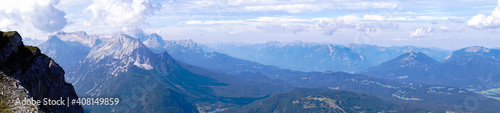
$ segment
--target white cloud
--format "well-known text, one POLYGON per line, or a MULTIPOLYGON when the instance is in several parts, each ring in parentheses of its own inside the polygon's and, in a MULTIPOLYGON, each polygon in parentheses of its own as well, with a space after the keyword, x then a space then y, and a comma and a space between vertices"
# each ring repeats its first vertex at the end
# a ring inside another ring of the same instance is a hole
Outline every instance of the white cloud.
POLYGON ((249 0, 245 2, 237 0, 235 0, 239 2, 227 2, 232 6, 243 6, 245 10, 250 11, 259 11, 263 12, 268 11, 285 11, 289 13, 293 13, 314 12, 334 9, 344 10, 342 9, 357 10, 372 9, 374 8, 379 9, 394 8, 398 8, 399 4, 391 2, 349 2, 343 1, 329 2, 313 0, 290 0, 286 1, 273 0, 269 0, 265 2, 260 0, 249 0))
POLYGON ((201 13, 205 14, 210 13, 232 13, 236 12, 243 13, 266 12, 282 13, 282 12, 295 14, 300 13, 306 13, 325 12, 347 10, 360 10, 383 9, 391 9, 400 7, 399 2, 389 1, 391 2, 375 2, 371 0, 359 0, 355 1, 339 0, 330 1, 320 0, 189 0, 185 1, 179 0, 171 0, 165 7, 170 11, 174 12, 191 13, 201 13))
POLYGON ((430 26, 429 25, 428 29, 425 29, 421 27, 416 29, 415 31, 411 31, 410 34, 410 38, 416 38, 429 37, 431 36, 430 32, 432 31, 432 27, 430 26))
POLYGON ((400 5, 399 4, 390 2, 347 2, 349 3, 344 3, 342 7, 338 9, 365 9, 382 8, 386 9, 389 8, 396 8, 400 5))
POLYGON ((342 16, 335 18, 317 18, 311 19, 317 21, 316 25, 315 25, 317 29, 324 32, 324 34, 329 35, 331 35, 336 31, 340 29, 347 28, 357 29, 355 30, 366 34, 370 32, 376 32, 377 28, 386 29, 394 29, 399 27, 398 24, 392 23, 391 23, 387 25, 383 25, 382 23, 378 22, 378 24, 373 23, 364 21, 365 20, 385 20, 384 17, 379 17, 379 15, 366 15, 362 18, 357 17, 359 16, 351 15, 344 15, 346 16, 342 16))
POLYGON ((448 20, 447 21, 451 23, 462 24, 464 23, 464 20, 456 18, 448 18, 448 20))
POLYGON ((310 20, 306 19, 295 18, 289 17, 259 17, 255 19, 248 19, 248 21, 266 22, 274 22, 272 23, 277 22, 311 22, 310 20))
MULTIPOLYGON (((259 18, 240 20, 191 20, 183 22, 182 23, 182 24, 189 25, 193 25, 212 26, 210 27, 219 26, 226 26, 224 27, 233 26, 243 26, 261 28, 267 28, 278 29, 283 31, 296 33, 299 32, 307 30, 311 25, 309 24, 313 22, 313 20, 288 17, 257 17, 259 18)), ((233 31, 228 31, 228 34, 239 34, 237 32, 233 33, 233 31)))
POLYGON ((320 20, 320 21, 316 23, 316 27, 321 31, 323 31, 325 35, 333 35, 333 33, 337 30, 342 28, 345 27, 344 21, 342 20, 329 21, 325 20, 320 20))
POLYGON ((364 15, 363 18, 365 20, 376 20, 381 21, 382 20, 386 20, 386 17, 385 16, 377 15, 364 15))
POLYGON ((357 27, 355 27, 358 32, 362 32, 366 34, 370 32, 376 32, 376 28, 374 24, 370 23, 361 23, 363 24, 358 24, 354 25, 357 27))
POLYGON ((0 28, 4 28, 1 30, 21 30, 25 29, 27 31, 39 30, 48 33, 55 32, 60 30, 66 26, 67 22, 66 18, 63 16, 67 15, 62 11, 54 7, 60 2, 57 0, 11 0, 9 1, 3 1, 0 5, 0 21, 0 28))
POLYGON ((313 20, 307 19, 296 18, 290 17, 259 17, 255 19, 249 19, 246 21, 251 22, 252 22, 253 25, 262 26, 267 26, 271 27, 276 28, 283 31, 296 33, 299 32, 307 30, 311 25, 309 24, 313 22, 313 20))
POLYGON ((236 35, 240 33, 237 31, 231 31, 227 33, 230 35, 236 35))
POLYGON ((205 21, 197 20, 191 20, 183 22, 184 24, 191 25, 226 25, 245 24, 257 24, 261 25, 265 24, 270 25, 270 24, 289 23, 299 23, 312 22, 312 20, 296 18, 288 17, 258 17, 254 19, 236 20, 203 20, 205 21))
POLYGON ((277 25, 278 28, 284 31, 296 33, 302 31, 307 30, 305 29, 309 28, 309 26, 300 24, 296 24, 286 23, 285 24, 281 24, 277 25))
POLYGON ((342 16, 335 18, 338 20, 342 20, 346 23, 352 24, 358 22, 362 20, 362 19, 355 15, 344 15, 346 16, 342 16))
POLYGON ((277 1, 275 0, 224 0, 224 2, 225 2, 229 5, 233 6, 248 5, 263 4, 267 4, 274 3, 277 1))
MULTIPOLYGON (((283 31, 291 32, 296 33, 313 29, 324 32, 325 35, 331 35, 337 30, 346 28, 353 29, 359 32, 367 33, 372 32, 376 32, 378 28, 383 29, 389 30, 393 30, 399 28, 399 25, 396 23, 386 23, 380 22, 374 23, 365 21, 365 20, 354 15, 347 15, 343 16, 340 16, 336 18, 314 18, 310 19, 287 17, 260 17, 252 19, 238 20, 193 20, 182 22, 183 24, 188 25, 201 25, 224 26, 233 26, 237 25, 262 28, 276 28, 283 31)), ((372 18, 367 20, 373 20, 372 18)))
POLYGON ((498 3, 496 7, 491 13, 491 14, 487 16, 483 14, 479 14, 473 17, 469 20, 467 21, 467 25, 472 27, 480 29, 487 28, 496 28, 500 27, 500 0, 498 0, 497 3, 498 3))
POLYGON ((457 17, 445 16, 393 16, 395 17, 387 18, 387 20, 392 21, 431 21, 444 20, 448 20, 450 18, 455 18, 457 17))
POLYGON ((211 20, 203 21, 195 20, 192 20, 184 22, 185 24, 192 25, 208 25, 223 24, 239 24, 246 23, 245 21, 241 20, 211 20))
POLYGON ((149 15, 152 15, 154 11, 159 10, 160 6, 154 3, 149 0, 93 0, 93 4, 90 5, 84 10, 92 12, 92 16, 91 21, 87 24, 104 24, 109 25, 113 27, 119 27, 123 31, 133 31, 131 32, 138 31, 142 27, 146 26, 149 24, 147 20, 149 15))
POLYGON ((450 28, 445 26, 441 26, 440 25, 439 30, 446 32, 460 32, 464 30, 465 29, 459 28, 450 28))
POLYGON ((449 30, 449 28, 445 26, 440 26, 439 29, 442 30, 449 30))
POLYGON ((274 5, 256 6, 249 6, 245 7, 246 10, 251 11, 285 11, 289 13, 293 13, 312 12, 320 11, 324 9, 325 7, 329 7, 329 5, 313 4, 286 4, 284 5, 274 5))

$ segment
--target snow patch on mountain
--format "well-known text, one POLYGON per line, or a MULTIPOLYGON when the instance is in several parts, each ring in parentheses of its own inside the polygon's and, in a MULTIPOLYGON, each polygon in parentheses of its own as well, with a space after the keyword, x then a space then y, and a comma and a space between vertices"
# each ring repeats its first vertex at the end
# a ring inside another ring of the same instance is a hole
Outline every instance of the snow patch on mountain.
POLYGON ((87 61, 92 61, 88 63, 99 65, 99 62, 108 62, 105 66, 115 67, 107 72, 113 75, 117 76, 121 72, 126 72, 129 67, 134 66, 138 68, 146 70, 151 70, 155 68, 150 59, 156 55, 150 50, 138 39, 122 33, 117 33, 112 38, 105 40, 100 44, 92 48, 92 49, 86 57, 87 61))
POLYGON ((80 43, 88 47, 92 47, 100 43, 99 36, 95 35, 89 36, 86 32, 82 31, 72 32, 71 33, 60 31, 62 32, 59 32, 55 35, 58 37, 63 41, 68 42, 80 43))
POLYGON ((133 52, 142 46, 144 46, 139 40, 127 35, 123 34, 124 33, 119 33, 112 37, 112 39, 107 43, 102 44, 95 48, 93 48, 87 57, 88 58, 98 59, 102 59, 108 56, 112 56, 112 58, 116 59, 120 59, 129 58, 128 56, 133 52))
POLYGON ((141 64, 137 62, 134 62, 134 65, 142 69, 147 70, 152 70, 153 68, 150 64, 146 64, 145 62, 145 64, 141 64))

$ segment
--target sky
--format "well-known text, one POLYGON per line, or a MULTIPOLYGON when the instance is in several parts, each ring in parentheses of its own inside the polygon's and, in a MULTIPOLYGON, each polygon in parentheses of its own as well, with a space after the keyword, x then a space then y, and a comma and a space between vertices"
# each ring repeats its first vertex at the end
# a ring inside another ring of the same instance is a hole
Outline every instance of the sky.
POLYGON ((89 34, 110 34, 121 32, 129 34, 140 33, 157 33, 166 40, 191 39, 198 43, 211 44, 225 42, 254 43, 263 43, 269 41, 290 41, 299 40, 309 42, 324 42, 340 44, 359 43, 386 46, 400 46, 409 45, 425 47, 434 47, 446 49, 457 49, 470 46, 483 46, 491 48, 500 48, 500 0, 360 0, 2 0, 0 7, 0 30, 15 30, 20 32, 23 36, 43 40, 48 38, 48 36, 60 31, 70 32, 77 31, 85 31, 89 34))

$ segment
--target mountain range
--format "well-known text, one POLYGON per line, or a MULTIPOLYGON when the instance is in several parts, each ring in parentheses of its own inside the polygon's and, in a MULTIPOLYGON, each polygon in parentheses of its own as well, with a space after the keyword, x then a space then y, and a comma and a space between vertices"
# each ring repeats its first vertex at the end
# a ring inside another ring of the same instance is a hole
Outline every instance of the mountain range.
MULTIPOLYGON (((264 65, 253 62, 231 57, 217 52, 205 53, 203 51, 198 45, 191 41, 187 40, 166 44, 165 46, 169 46, 175 48, 170 50, 162 49, 165 51, 170 51, 171 54, 182 61, 188 62, 194 65, 206 68, 212 71, 222 71, 228 73, 240 73, 246 71, 261 73, 275 79, 279 79, 285 81, 290 85, 294 87, 317 87, 326 86, 362 93, 370 94, 385 99, 402 100, 406 101, 414 99, 419 100, 425 100, 425 102, 419 102, 422 103, 434 103, 433 105, 444 102, 459 102, 456 100, 461 100, 466 95, 473 95, 473 93, 462 90, 444 90, 436 92, 435 88, 442 89, 457 89, 457 88, 437 86, 432 86, 420 84, 406 84, 371 78, 363 75, 355 75, 339 72, 302 72, 284 69, 280 69, 274 66, 264 65), (221 54, 208 57, 205 57, 214 53, 221 54), (444 95, 440 95, 442 93, 448 94, 445 99, 444 95), (216 64, 223 64, 226 66, 219 66, 216 64), (415 89, 415 85, 419 87, 415 89), (240 69, 241 66, 245 67, 240 69), (438 95, 433 95, 434 93, 438 95)), ((427 57, 422 58, 431 61, 423 63, 412 62, 413 59, 423 59, 420 57, 415 56, 420 56, 424 53, 408 53, 409 59, 405 60, 409 67, 418 66, 423 67, 432 66, 437 63, 433 58, 427 57)), ((158 50, 162 50, 161 48, 153 48, 153 45, 148 47, 158 50)), ((437 106, 446 107, 446 106, 437 105, 437 106)))
POLYGON ((482 90, 493 89, 500 86, 500 80, 499 76, 500 62, 498 58, 500 54, 499 50, 476 46, 465 48, 455 51, 443 60, 439 62, 422 53, 409 52, 394 59, 383 63, 382 64, 368 69, 359 73, 367 74, 375 77, 400 81, 406 83, 420 83, 449 86, 469 89, 482 90))
MULTIPOLYGON (((137 38, 121 33, 108 38, 96 38, 96 44, 88 46, 83 42, 63 40, 62 42, 89 48, 89 52, 79 61, 67 69, 66 81, 74 84, 77 94, 83 97, 118 97, 128 104, 110 107, 94 106, 85 107, 87 111, 112 111, 157 112, 161 111, 182 112, 203 112, 243 107, 257 100, 276 98, 272 94, 283 93, 294 88, 328 87, 332 89, 345 90, 344 94, 353 95, 366 94, 397 105, 405 105, 422 106, 415 108, 433 111, 460 111, 499 112, 492 106, 500 105, 499 101, 474 92, 458 88, 438 85, 430 85, 415 83, 402 83, 391 80, 376 78, 361 74, 354 74, 342 72, 304 72, 285 69, 270 65, 265 65, 255 62, 241 59, 217 52, 205 52, 202 47, 191 40, 165 40, 157 34, 143 35, 137 38), (475 109, 468 109, 463 103, 467 101, 468 97, 479 98, 481 105, 475 109)), ((411 57, 403 63, 408 64, 408 67, 425 67, 434 65, 436 61, 431 57, 420 57, 422 53, 413 52, 405 55, 411 57), (423 59, 431 61, 421 63, 411 61, 423 59)), ((349 47, 345 47, 337 52, 355 51, 349 47)), ((349 56, 343 53, 336 53, 335 57, 344 55, 349 56)), ((303 44, 305 48, 314 47, 307 44, 303 44)), ((65 53, 60 50, 53 50, 57 53, 65 53)), ((83 38, 90 42, 95 39, 83 38)), ((86 35, 73 35, 82 37, 86 35)), ((58 37, 64 37, 62 33, 58 37)), ((358 54, 354 56, 364 56, 358 54)), ((68 35, 73 33, 64 33, 68 35)))
POLYGON ((234 57, 258 62, 259 63, 269 65, 274 65, 284 69, 290 69, 300 71, 342 71, 353 72, 362 70, 372 66, 376 66, 383 62, 393 59, 400 55, 410 51, 421 52, 431 55, 431 58, 438 60, 444 59, 450 52, 450 51, 433 48, 425 48, 410 46, 399 46, 385 47, 372 45, 360 44, 340 45, 336 44, 295 41, 291 42, 278 42, 272 41, 272 42, 252 44, 245 44, 223 43, 210 46, 202 46, 206 49, 227 54, 234 57))

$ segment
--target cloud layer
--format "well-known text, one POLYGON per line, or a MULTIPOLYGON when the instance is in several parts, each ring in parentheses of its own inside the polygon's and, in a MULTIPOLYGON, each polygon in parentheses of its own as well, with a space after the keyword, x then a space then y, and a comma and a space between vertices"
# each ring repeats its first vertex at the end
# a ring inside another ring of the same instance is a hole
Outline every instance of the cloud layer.
POLYGON ((161 8, 158 4, 153 3, 149 0, 94 0, 92 4, 87 7, 86 10, 92 13, 92 17, 87 25, 96 24, 103 24, 110 25, 113 27, 119 27, 123 31, 130 32, 134 32, 140 29, 140 28, 148 25, 148 16, 153 14, 153 12, 161 8))
POLYGON ((487 16, 483 14, 479 14, 473 17, 469 20, 467 21, 467 25, 472 27, 480 29, 487 28, 496 28, 500 27, 500 0, 497 0, 498 3, 496 7, 491 13, 491 14, 487 16))
POLYGON ((57 0, 12 0, 7 2, 3 2, 0 5, 0 21, 0 28, 3 28, 3 30, 14 30, 29 29, 30 31, 34 30, 31 28, 37 29, 41 31, 49 33, 58 31, 64 28, 67 24, 67 20, 65 17, 66 13, 54 7, 60 2, 57 0))
POLYGON ((415 30, 416 31, 411 31, 410 34, 410 38, 416 38, 429 37, 431 36, 430 32, 432 31, 432 27, 430 25, 427 29, 420 27, 415 30))

